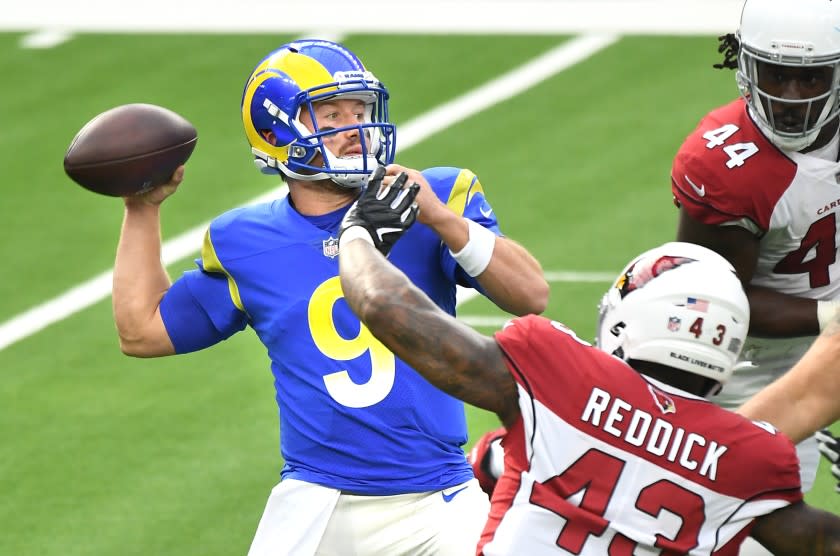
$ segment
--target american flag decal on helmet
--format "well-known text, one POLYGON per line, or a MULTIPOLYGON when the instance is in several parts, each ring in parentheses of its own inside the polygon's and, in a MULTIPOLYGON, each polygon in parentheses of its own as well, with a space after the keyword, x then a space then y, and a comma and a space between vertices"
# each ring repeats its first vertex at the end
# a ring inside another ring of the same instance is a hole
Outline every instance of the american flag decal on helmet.
POLYGON ((686 308, 700 312, 707 312, 709 307, 709 302, 706 300, 692 297, 688 297, 686 303, 686 308))

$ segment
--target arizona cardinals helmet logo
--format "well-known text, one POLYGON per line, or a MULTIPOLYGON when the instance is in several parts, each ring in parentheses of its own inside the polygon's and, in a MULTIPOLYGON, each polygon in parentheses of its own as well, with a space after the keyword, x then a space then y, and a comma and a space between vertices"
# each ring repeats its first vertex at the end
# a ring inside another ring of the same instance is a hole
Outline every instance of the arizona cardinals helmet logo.
POLYGON ((632 291, 643 287, 652 280, 663 273, 695 260, 687 257, 671 256, 663 256, 656 258, 644 258, 638 261, 624 274, 620 277, 615 285, 619 290, 622 298, 632 291))

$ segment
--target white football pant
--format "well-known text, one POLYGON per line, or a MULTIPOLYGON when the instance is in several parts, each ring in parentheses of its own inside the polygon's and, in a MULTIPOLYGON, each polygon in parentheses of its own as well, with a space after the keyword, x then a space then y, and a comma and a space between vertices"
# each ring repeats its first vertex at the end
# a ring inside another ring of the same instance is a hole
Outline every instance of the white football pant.
POLYGON ((260 522, 248 556, 461 556, 474 554, 489 512, 489 500, 474 478, 466 483, 440 491, 386 496, 352 495, 301 481, 284 480, 273 489, 260 522))

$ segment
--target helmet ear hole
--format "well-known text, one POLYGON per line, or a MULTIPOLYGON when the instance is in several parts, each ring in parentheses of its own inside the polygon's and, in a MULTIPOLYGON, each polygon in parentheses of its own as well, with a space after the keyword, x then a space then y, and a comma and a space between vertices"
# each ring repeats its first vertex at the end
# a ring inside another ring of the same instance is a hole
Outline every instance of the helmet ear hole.
POLYGON ((616 348, 611 351, 611 354, 623 360, 626 360, 625 353, 623 346, 626 334, 625 332, 627 325, 624 321, 620 321, 609 327, 609 332, 615 339, 616 348))
POLYGON ((276 146, 277 142, 277 139, 274 133, 269 129, 260 129, 259 132, 263 139, 268 143, 272 145, 276 146))

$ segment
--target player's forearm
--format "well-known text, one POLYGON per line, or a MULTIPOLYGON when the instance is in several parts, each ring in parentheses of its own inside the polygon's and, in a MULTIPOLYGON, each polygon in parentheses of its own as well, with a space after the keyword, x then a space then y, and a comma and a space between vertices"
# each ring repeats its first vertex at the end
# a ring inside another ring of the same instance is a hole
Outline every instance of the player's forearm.
POLYGON ((779 556, 788 555, 840 556, 840 520, 837 516, 823 510, 811 507, 804 503, 799 502, 756 519, 750 535, 774 554, 779 556))
POLYGON ((442 351, 446 336, 434 322, 440 309, 401 272, 390 264, 371 246, 359 239, 342 246, 340 257, 340 272, 342 289, 347 303, 369 330, 392 351, 418 370, 431 382, 436 385, 452 370, 442 351))
POLYGON ((161 262, 161 244, 159 220, 159 207, 155 205, 142 205, 126 209, 115 261, 112 298, 114 317, 122 348, 125 353, 133 355, 157 355, 158 348, 153 347, 153 353, 147 353, 144 345, 155 343, 162 325, 159 321, 158 307, 171 282, 161 262))
MULTIPOLYGON (((516 315, 541 314, 547 306, 549 287, 544 278, 540 264, 525 248, 508 238, 496 237, 489 264, 476 278, 491 298, 501 309, 516 315)), ((432 220, 429 224, 453 253, 462 251, 470 238, 469 225, 466 219, 447 210, 440 212, 440 217, 432 220)))
POLYGON ((807 395, 803 397, 803 392, 796 390, 790 390, 783 384, 773 383, 761 391, 739 408, 737 412, 752 420, 769 422, 796 443, 806 438, 821 427, 816 425, 811 413, 815 408, 809 407, 802 411, 801 406, 806 404, 807 395))
POLYGON ((544 277, 540 264, 525 248, 508 238, 497 237, 491 260, 485 271, 477 276, 478 281, 495 303, 501 308, 515 315, 540 314, 547 308, 549 287, 544 277))
POLYGON ((817 316, 817 303, 813 300, 789 295, 764 287, 750 285, 745 288, 751 306, 750 327, 750 335, 762 337, 789 337, 815 335, 819 333, 819 328, 817 316))
POLYGON ((515 384, 504 364, 499 348, 492 339, 482 335, 443 312, 399 270, 389 263, 370 245, 361 240, 354 240, 342 246, 340 256, 340 272, 342 289, 347 302, 371 333, 395 354, 425 377, 429 382, 445 392, 466 402, 509 418, 518 410, 515 384))
POLYGON ((797 443, 810 436, 816 431, 829 425, 840 418, 840 338, 840 324, 835 319, 815 341, 803 357, 791 370, 754 396, 737 411, 750 419, 768 421, 797 443))
POLYGON ((466 219, 452 211, 441 203, 440 207, 427 207, 421 206, 418 221, 422 222, 430 227, 441 239, 450 251, 457 252, 461 250, 467 243, 469 239, 469 232, 468 223, 466 219), (434 211, 433 216, 427 213, 434 211))

